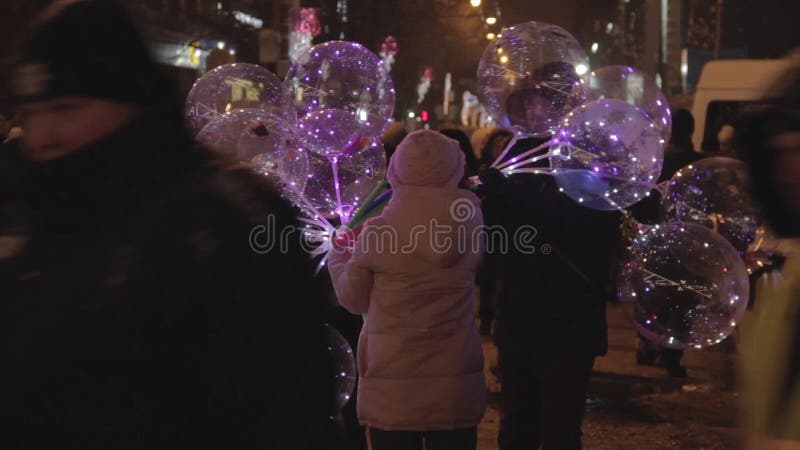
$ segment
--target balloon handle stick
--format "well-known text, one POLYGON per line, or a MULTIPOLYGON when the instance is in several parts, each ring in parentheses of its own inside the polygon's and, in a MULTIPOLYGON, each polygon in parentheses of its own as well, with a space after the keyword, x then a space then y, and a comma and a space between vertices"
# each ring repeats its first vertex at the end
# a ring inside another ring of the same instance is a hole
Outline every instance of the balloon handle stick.
POLYGON ((338 167, 338 156, 333 156, 330 161, 333 177, 334 187, 336 196, 337 206, 336 210, 341 216, 343 213, 341 195, 340 183, 338 167))
POLYGON ((501 153, 497 158, 492 164, 491 167, 497 167, 503 159, 508 153, 515 144, 519 141, 520 137, 515 134, 501 153))
POLYGON ((385 180, 381 180, 369 194, 355 213, 351 218, 349 223, 345 226, 350 229, 351 229, 361 220, 362 216, 370 210, 373 203, 379 195, 383 194, 388 189, 389 185, 385 180))

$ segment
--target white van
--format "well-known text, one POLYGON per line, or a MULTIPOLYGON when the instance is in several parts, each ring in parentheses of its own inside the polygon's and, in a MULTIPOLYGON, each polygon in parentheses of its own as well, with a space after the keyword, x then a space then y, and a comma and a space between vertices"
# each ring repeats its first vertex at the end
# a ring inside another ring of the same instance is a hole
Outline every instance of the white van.
POLYGON ((737 60, 717 60, 706 63, 702 70, 694 96, 692 111, 695 121, 695 131, 693 137, 694 148, 714 153, 718 147, 717 134, 723 125, 732 123, 744 105, 763 97, 765 91, 780 74, 789 67, 789 59, 755 60, 741 59, 737 60))

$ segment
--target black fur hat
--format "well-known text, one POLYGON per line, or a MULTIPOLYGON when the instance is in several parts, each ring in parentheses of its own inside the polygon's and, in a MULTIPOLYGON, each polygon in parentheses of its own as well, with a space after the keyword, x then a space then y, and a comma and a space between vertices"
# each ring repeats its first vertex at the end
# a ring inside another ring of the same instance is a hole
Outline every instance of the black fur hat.
POLYGON ((29 39, 12 80, 12 94, 16 104, 62 97, 83 97, 108 99, 137 105, 152 105, 165 99, 159 97, 165 94, 165 83, 136 27, 125 10, 112 1, 100 0, 61 1, 51 5, 33 25, 29 39))

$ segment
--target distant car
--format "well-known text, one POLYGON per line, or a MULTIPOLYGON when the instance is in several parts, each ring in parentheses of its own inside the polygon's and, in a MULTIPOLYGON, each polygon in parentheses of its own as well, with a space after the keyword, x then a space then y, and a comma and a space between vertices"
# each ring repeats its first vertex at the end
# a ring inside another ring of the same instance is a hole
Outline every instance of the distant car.
POLYGON ((696 88, 692 110, 696 125, 693 140, 694 148, 713 153, 717 151, 719 144, 717 136, 723 125, 732 124, 744 106, 763 97, 765 91, 782 72, 789 67, 789 61, 785 59, 757 60, 740 59, 738 60, 720 60, 708 62, 703 68, 696 88))

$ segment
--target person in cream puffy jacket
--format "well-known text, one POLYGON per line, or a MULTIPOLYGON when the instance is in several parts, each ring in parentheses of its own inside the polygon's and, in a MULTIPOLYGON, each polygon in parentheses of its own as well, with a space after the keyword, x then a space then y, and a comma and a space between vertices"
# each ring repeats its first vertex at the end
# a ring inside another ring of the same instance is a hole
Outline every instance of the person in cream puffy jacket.
POLYGON ((484 413, 486 398, 481 340, 474 322, 475 301, 474 278, 483 251, 482 218, 478 198, 470 192, 457 187, 464 173, 464 157, 457 142, 433 131, 422 130, 410 134, 398 147, 390 162, 387 177, 392 187, 392 198, 380 215, 368 221, 351 250, 337 250, 331 253, 329 269, 339 302, 354 314, 367 314, 359 341, 357 361, 360 378, 357 409, 360 421, 368 427, 369 439, 374 450, 395 449, 476 449, 476 428, 484 413))

